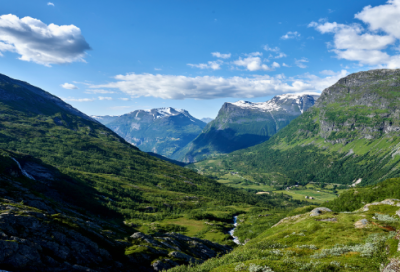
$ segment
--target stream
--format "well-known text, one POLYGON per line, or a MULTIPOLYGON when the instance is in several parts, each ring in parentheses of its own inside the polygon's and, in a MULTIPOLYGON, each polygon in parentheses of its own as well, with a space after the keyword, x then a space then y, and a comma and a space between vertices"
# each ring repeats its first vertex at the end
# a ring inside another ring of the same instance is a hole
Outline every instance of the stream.
POLYGON ((237 220, 238 216, 234 216, 233 221, 234 219, 234 228, 230 230, 229 229, 229 234, 232 236, 233 240, 234 243, 239 244, 240 244, 240 242, 238 238, 239 237, 234 236, 234 232, 237 226, 237 220))

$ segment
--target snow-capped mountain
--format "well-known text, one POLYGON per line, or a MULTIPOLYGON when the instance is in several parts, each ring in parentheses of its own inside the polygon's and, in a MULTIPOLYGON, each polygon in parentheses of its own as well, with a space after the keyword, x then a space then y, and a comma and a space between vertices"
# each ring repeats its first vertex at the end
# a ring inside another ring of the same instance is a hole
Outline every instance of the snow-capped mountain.
POLYGON ((158 108, 154 109, 138 110, 119 116, 100 116, 92 117, 104 124, 121 136, 127 141, 138 147, 143 151, 156 153, 164 156, 169 157, 187 144, 197 136, 207 124, 190 115, 188 111, 181 109, 177 109, 170 107, 158 108))
POLYGON ((243 100, 232 103, 225 103, 219 112, 217 117, 204 128, 201 134, 184 148, 176 153, 172 158, 186 162, 191 162, 198 161, 214 154, 229 153, 239 149, 246 148, 263 142, 267 140, 314 104, 319 95, 314 92, 309 94, 288 94, 278 95, 268 101, 255 103, 243 100))

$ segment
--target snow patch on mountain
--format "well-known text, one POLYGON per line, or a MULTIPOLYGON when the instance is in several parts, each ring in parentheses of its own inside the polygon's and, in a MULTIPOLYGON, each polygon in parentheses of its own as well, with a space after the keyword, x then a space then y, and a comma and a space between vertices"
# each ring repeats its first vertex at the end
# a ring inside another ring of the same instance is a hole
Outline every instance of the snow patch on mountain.
POLYGON ((313 96, 315 100, 321 94, 315 93, 301 93, 299 94, 285 94, 276 96, 272 99, 268 101, 264 102, 252 102, 241 100, 230 104, 237 106, 241 108, 259 110, 264 112, 281 111, 287 111, 286 107, 282 107, 282 105, 292 99, 298 106, 301 113, 303 113, 303 100, 304 96, 313 96))

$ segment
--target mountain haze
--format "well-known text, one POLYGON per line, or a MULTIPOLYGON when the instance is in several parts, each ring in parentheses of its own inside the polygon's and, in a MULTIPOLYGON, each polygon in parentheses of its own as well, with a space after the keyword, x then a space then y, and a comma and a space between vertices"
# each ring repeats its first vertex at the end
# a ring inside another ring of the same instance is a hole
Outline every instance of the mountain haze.
POLYGON ((229 153, 239 149, 246 148, 264 142, 313 105, 319 95, 295 94, 276 95, 273 99, 266 102, 256 103, 245 101, 240 101, 233 103, 225 103, 220 110, 217 117, 204 128, 201 134, 184 148, 176 153, 172 158, 186 162, 195 162, 217 154, 229 153))

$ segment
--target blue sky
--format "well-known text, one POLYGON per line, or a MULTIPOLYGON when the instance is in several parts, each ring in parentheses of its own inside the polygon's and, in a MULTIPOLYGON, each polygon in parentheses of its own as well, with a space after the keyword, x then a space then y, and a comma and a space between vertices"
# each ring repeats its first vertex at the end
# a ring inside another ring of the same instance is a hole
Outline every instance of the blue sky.
POLYGON ((214 117, 224 102, 232 102, 243 99, 255 102, 268 100, 276 95, 284 93, 319 92, 349 73, 376 68, 400 68, 399 46, 400 32, 400 0, 382 1, 291 1, 155 1, 137 1, 121 0, 112 2, 101 0, 69 1, 14 0, 0 2, 0 73, 31 83, 59 97, 88 115, 118 115, 135 110, 170 106, 188 110, 195 118, 214 117))

